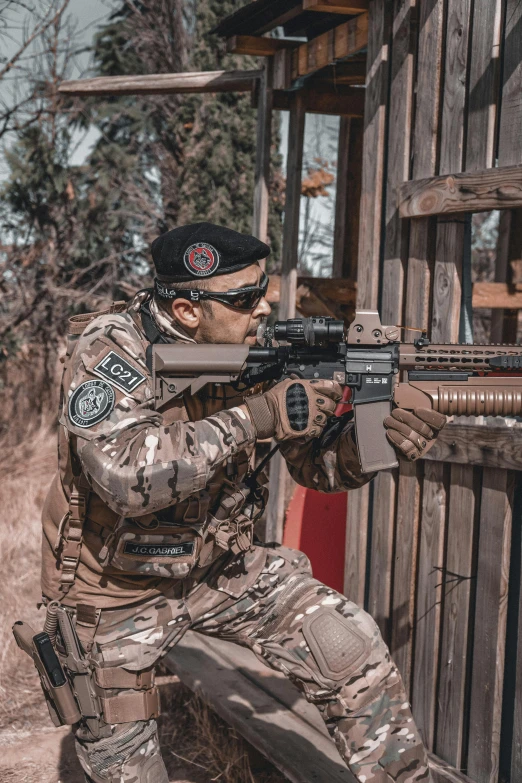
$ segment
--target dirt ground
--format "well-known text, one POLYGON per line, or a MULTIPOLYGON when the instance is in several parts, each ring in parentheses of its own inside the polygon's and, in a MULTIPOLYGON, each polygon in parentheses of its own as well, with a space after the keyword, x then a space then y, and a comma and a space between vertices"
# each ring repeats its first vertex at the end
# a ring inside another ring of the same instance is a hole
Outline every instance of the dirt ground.
MULTIPOLYGON (((0 783, 84 783, 69 727, 55 729, 51 724, 32 661, 16 647, 11 631, 13 621, 22 619, 38 630, 43 626, 43 615, 36 607, 40 597, 40 513, 42 504, 56 465, 55 438, 52 432, 43 430, 28 442, 14 450, 0 449, 0 551, 3 568, 0 583, 0 783)), ((286 779, 187 689, 178 682, 161 686, 163 714, 159 720, 161 746, 172 783, 282 783, 286 779)))

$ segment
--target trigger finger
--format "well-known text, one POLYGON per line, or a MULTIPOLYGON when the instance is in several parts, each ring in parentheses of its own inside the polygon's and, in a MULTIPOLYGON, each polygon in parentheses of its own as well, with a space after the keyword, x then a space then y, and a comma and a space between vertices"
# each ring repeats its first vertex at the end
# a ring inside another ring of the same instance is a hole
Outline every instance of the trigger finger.
POLYGON ((322 396, 323 394, 336 402, 342 398, 342 388, 340 384, 335 381, 323 379, 309 381, 310 382, 315 393, 322 396))

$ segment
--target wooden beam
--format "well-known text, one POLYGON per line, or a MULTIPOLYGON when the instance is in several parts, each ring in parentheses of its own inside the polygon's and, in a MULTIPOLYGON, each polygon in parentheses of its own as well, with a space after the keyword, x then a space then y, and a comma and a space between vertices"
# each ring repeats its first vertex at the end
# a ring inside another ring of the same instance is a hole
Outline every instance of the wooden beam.
POLYGON ((359 14, 368 10, 368 0, 303 0, 303 11, 310 11, 325 12, 333 14, 359 14))
POLYGON ((232 91, 247 92, 251 90, 255 81, 261 78, 263 71, 257 69, 249 71, 218 71, 139 75, 135 76, 117 76, 65 81, 59 87, 59 92, 64 95, 79 96, 140 95, 153 94, 211 93, 232 91))
POLYGON ((522 291, 517 291, 513 287, 506 283, 495 282, 487 283, 482 282, 473 284, 473 295, 472 304, 474 308, 501 309, 522 309, 522 291))
POLYGON ((292 80, 308 75, 337 61, 356 54, 366 48, 368 44, 368 13, 363 13, 327 32, 320 35, 308 42, 302 44, 292 52, 292 80))
POLYGON ((469 213, 518 207, 522 207, 522 164, 481 170, 472 172, 458 173, 407 182, 399 187, 399 208, 401 217, 407 218, 456 213, 469 213))
POLYGON ((423 459, 470 465, 499 468, 511 470, 522 470, 522 431, 521 427, 456 424, 449 423, 441 432, 434 445, 423 459))
POLYGON ((307 79, 307 87, 322 88, 327 85, 335 85, 336 87, 344 85, 364 85, 366 76, 366 60, 365 55, 351 59, 337 62, 319 71, 307 79))
POLYGON ((255 56, 272 56, 282 50, 295 48, 300 45, 298 41, 292 40, 249 35, 237 35, 227 39, 226 44, 227 53, 255 56))
MULTIPOLYGON (((253 212, 253 235, 262 241, 266 243, 268 238, 269 192, 271 145, 272 127, 273 92, 272 86, 273 80, 273 59, 267 58, 263 75, 260 81, 257 122, 256 155, 253 212)), ((264 269, 265 259, 262 263, 264 269)))
MULTIPOLYGON (((364 90, 347 86, 336 87, 330 84, 319 90, 306 88, 300 91, 303 97, 305 111, 309 113, 332 114, 338 116, 363 117, 364 111, 364 90)), ((293 93, 285 90, 273 90, 273 108, 277 110, 290 110, 293 93)))

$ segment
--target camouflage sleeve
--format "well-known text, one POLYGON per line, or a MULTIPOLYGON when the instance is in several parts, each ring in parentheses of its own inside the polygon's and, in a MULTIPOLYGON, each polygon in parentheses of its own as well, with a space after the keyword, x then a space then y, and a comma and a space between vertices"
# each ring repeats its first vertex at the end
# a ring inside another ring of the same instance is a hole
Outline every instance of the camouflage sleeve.
POLYGON ((153 409, 153 394, 150 375, 145 364, 144 348, 129 315, 102 316, 94 322, 81 337, 73 355, 68 379, 64 382, 64 398, 61 422, 76 440, 76 449, 84 471, 94 490, 109 507, 122 516, 141 516, 173 505, 204 488, 224 461, 241 450, 251 453, 255 443, 255 431, 247 416, 238 408, 222 411, 201 421, 165 423, 161 414, 153 409))
POLYGON ((355 426, 351 421, 333 442, 323 446, 320 440, 316 440, 305 442, 298 440, 289 440, 281 445, 281 452, 287 463, 290 474, 297 483, 305 487, 328 493, 339 492, 361 487, 373 478, 375 474, 362 474, 355 439, 355 426))

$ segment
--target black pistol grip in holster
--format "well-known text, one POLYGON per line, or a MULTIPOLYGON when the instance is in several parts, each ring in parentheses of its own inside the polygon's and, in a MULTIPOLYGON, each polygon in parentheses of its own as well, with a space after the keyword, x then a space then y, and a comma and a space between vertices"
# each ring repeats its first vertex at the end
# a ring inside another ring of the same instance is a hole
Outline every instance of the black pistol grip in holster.
POLYGON ((31 657, 38 671, 50 716, 55 726, 66 725, 72 725, 80 721, 81 715, 70 684, 47 633, 43 632, 37 634, 28 624, 18 621, 13 626, 13 633, 18 646, 31 657))

